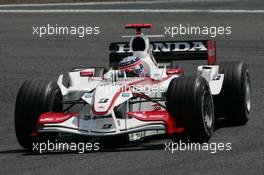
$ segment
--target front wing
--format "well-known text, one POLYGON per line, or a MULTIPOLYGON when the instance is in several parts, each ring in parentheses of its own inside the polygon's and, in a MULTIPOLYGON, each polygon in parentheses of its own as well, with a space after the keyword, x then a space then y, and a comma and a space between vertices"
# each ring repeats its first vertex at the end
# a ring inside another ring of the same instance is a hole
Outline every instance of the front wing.
POLYGON ((113 111, 109 116, 95 116, 97 117, 81 116, 80 114, 64 113, 50 113, 42 114, 39 119, 38 124, 37 131, 41 133, 51 132, 54 133, 67 133, 87 136, 92 137, 102 137, 123 135, 125 134, 129 135, 130 141, 137 140, 149 136, 165 134, 171 134, 183 132, 183 128, 177 128, 173 119, 166 111, 161 111, 155 110, 153 111, 128 112, 127 118, 116 118, 113 111))

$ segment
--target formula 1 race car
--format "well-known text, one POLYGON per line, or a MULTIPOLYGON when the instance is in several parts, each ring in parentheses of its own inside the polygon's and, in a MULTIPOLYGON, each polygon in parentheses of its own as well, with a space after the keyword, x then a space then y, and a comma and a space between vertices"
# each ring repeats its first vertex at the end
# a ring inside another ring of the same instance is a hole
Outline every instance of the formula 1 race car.
POLYGON ((110 70, 100 67, 91 68, 87 67, 74 69, 68 73, 68 83, 64 84, 65 76, 60 75, 57 82, 43 81, 37 80, 24 82, 17 96, 15 110, 15 129, 18 142, 23 148, 32 149, 32 142, 46 134, 48 139, 54 136, 61 138, 66 137, 74 138, 80 136, 89 139, 125 138, 129 141, 137 141, 152 136, 162 136, 173 139, 178 135, 182 135, 190 141, 199 143, 208 142, 213 133, 216 118, 224 117, 226 122, 232 125, 245 125, 249 118, 251 102, 250 78, 247 66, 241 62, 230 62, 216 64, 216 46, 215 41, 208 40, 196 41, 149 41, 150 35, 143 35, 142 29, 151 28, 152 24, 128 24, 125 28, 136 29, 136 35, 131 37, 130 42, 116 42, 110 44, 110 70), (197 75, 189 76, 184 76, 183 68, 174 64, 178 60, 207 60, 208 64, 197 66, 197 75))

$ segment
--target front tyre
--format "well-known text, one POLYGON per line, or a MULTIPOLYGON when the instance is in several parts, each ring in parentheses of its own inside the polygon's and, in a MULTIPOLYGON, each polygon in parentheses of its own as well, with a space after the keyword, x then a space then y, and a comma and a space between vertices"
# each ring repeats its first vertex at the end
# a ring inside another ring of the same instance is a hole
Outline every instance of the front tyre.
POLYGON ((55 112, 62 112, 62 96, 61 91, 57 83, 53 82, 34 80, 36 81, 25 81, 21 87, 18 93, 16 101, 15 110, 15 131, 18 142, 23 148, 30 149, 32 148, 33 139, 31 135, 36 129, 36 125, 40 114, 52 111, 55 112))
POLYGON ((166 103, 167 109, 170 115, 175 119, 176 125, 185 129, 185 137, 192 142, 197 142, 201 143, 204 142, 208 142, 212 135, 214 130, 214 108, 213 101, 209 86, 207 81, 203 77, 199 76, 192 76, 188 77, 181 77, 173 79, 168 87, 166 103))

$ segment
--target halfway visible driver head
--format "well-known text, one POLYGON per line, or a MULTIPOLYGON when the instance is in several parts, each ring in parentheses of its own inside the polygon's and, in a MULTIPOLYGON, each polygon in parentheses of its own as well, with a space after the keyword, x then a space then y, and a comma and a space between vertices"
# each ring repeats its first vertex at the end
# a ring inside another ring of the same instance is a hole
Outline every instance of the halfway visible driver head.
POLYGON ((139 57, 131 56, 127 56, 129 57, 126 57, 118 63, 119 69, 120 71, 124 71, 127 75, 128 76, 146 77, 149 74, 148 67, 139 57))

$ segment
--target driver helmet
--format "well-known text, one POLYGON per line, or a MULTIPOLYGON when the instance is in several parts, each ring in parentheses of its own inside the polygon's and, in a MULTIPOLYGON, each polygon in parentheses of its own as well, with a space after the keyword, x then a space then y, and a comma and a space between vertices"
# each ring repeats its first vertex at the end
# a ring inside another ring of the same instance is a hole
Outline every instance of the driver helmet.
POLYGON ((126 57, 118 64, 120 72, 125 72, 128 76, 132 76, 133 75, 139 77, 146 77, 148 72, 147 65, 145 65, 144 61, 138 57, 134 56, 130 56, 126 57))

